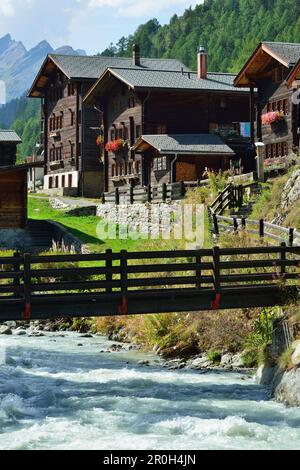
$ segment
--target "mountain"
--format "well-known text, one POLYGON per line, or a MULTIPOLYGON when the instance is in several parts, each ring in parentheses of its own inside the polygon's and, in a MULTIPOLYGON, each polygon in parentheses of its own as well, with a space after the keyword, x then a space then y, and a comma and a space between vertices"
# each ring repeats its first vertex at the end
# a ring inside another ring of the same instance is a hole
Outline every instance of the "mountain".
POLYGON ((176 58, 180 60, 192 69, 196 69, 196 53, 200 44, 206 46, 209 56, 209 67, 211 71, 238 72, 261 40, 270 41, 300 42, 300 0, 205 0, 194 8, 188 8, 182 16, 173 15, 168 25, 161 26, 155 18, 140 26, 134 34, 128 37, 122 37, 117 44, 111 44, 101 55, 131 56, 132 44, 136 43, 140 45, 143 56, 154 57, 176 58))
POLYGON ((6 102, 21 96, 27 91, 47 54, 53 52, 70 55, 83 55, 87 54, 83 50, 77 51, 70 46, 63 46, 58 49, 54 50, 50 44, 46 41, 42 41, 30 50, 26 49, 22 42, 16 41, 12 38, 10 33, 0 38, 0 80, 4 81, 6 89, 6 102))

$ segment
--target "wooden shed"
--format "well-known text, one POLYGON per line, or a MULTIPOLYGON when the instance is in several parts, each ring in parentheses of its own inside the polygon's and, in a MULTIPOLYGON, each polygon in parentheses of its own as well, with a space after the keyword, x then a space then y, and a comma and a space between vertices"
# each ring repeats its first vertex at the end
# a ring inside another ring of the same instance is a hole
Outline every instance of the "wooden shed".
POLYGON ((0 129, 0 166, 13 165, 16 163, 17 145, 21 143, 21 139, 15 131, 11 130, 4 129, 0 129))
POLYGON ((27 221, 27 179, 28 165, 20 165, 16 166, 0 167, 0 229, 9 228, 13 229, 20 228, 25 228, 27 221))

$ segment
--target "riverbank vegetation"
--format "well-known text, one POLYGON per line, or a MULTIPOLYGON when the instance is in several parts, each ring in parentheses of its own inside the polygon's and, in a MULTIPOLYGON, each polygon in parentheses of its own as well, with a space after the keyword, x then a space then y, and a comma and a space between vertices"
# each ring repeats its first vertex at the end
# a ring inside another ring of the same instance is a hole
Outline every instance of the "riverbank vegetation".
MULTIPOLYGON (((115 340, 131 341, 137 343, 144 349, 158 351, 164 358, 189 357, 205 352, 208 354, 212 363, 217 363, 221 355, 227 352, 234 353, 243 351, 244 366, 255 367, 269 358, 269 348, 274 326, 279 315, 278 309, 249 309, 247 310, 232 310, 228 311, 132 316, 108 317, 91 320, 80 319, 64 321, 57 326, 58 329, 71 329, 83 332, 89 331, 102 333, 115 340)), ((169 250, 184 248, 184 242, 172 240, 115 240, 103 241, 98 239, 96 230, 100 219, 95 216, 78 216, 66 211, 60 211, 52 209, 47 199, 31 197, 29 204, 29 217, 39 219, 51 219, 61 223, 64 227, 87 243, 91 251, 104 251, 107 247, 117 251, 124 249, 135 251, 154 251, 158 249, 169 250)), ((272 182, 261 185, 259 195, 248 202, 253 203, 252 219, 264 217, 269 220, 274 216, 280 215, 281 199, 282 191, 291 174, 275 178, 272 182)), ((226 175, 218 175, 211 173, 208 185, 189 191, 183 203, 209 205, 217 194, 227 183, 226 175)), ((250 235, 247 231, 236 233, 223 233, 216 241, 210 233, 208 217, 206 218, 205 237, 205 248, 217 243, 222 247, 235 246, 260 246, 263 241, 250 235)), ((297 305, 285 310, 286 315, 295 317, 295 313, 290 313, 293 309, 297 311, 297 305)), ((288 367, 289 362, 286 356, 279 360, 288 367)), ((290 216, 294 210, 289 210, 290 216)))

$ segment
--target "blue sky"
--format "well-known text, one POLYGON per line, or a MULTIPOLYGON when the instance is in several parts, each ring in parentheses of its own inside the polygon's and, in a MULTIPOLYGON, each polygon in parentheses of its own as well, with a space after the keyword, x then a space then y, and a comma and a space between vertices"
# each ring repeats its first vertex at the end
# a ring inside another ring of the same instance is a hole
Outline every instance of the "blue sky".
POLYGON ((76 49, 80 48, 86 50, 89 55, 101 51, 111 43, 117 41, 122 35, 126 36, 131 33, 142 23, 154 17, 158 18, 161 23, 166 23, 174 13, 182 14, 186 8, 201 2, 199 0, 92 0, 0 0, 0 37, 10 32, 14 39, 22 41, 27 48, 33 47, 39 42, 44 39, 48 40, 54 48, 68 44, 76 49))

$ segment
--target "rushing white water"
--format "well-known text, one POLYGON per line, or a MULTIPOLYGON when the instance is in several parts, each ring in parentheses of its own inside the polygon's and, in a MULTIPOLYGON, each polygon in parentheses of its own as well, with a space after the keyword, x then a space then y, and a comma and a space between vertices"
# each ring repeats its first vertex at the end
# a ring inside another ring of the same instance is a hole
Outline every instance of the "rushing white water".
POLYGON ((31 338, 22 336, 0 337, 0 354, 5 351, 6 362, 0 366, 0 449, 200 449, 300 449, 300 409, 289 408, 268 399, 266 390, 254 383, 253 378, 234 373, 211 373, 203 375, 195 371, 168 371, 157 366, 145 367, 137 365, 137 361, 145 356, 135 352, 108 353, 100 354, 100 350, 111 344, 103 338, 83 339, 74 334, 68 334, 64 338, 52 334, 39 338, 31 338))

